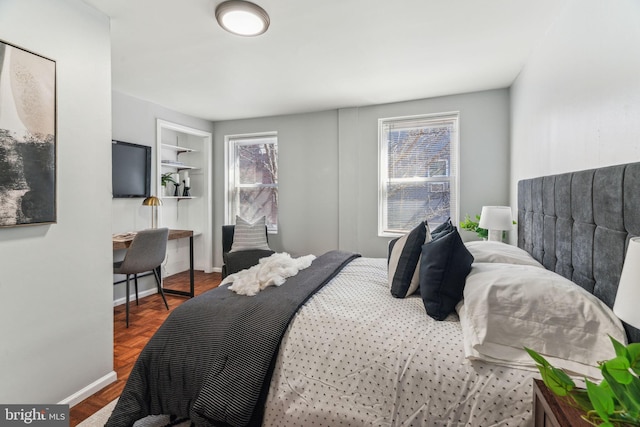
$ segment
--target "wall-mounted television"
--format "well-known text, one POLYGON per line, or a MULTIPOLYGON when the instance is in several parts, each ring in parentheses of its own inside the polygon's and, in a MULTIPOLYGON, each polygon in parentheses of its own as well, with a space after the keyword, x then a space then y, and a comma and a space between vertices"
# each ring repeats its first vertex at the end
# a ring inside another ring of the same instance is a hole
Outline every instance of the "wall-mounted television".
POLYGON ((113 198, 141 198, 150 196, 151 168, 151 147, 147 146, 120 141, 112 140, 112 188, 113 198))

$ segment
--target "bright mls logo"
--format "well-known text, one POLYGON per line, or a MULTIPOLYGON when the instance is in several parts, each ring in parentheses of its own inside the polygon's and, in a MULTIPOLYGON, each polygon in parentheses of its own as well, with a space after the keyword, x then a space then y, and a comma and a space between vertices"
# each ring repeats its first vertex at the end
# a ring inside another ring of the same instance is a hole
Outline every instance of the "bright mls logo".
POLYGON ((20 405, 14 404, 12 405, 0 405, 0 427, 32 426, 45 427, 69 427, 69 405, 20 405))

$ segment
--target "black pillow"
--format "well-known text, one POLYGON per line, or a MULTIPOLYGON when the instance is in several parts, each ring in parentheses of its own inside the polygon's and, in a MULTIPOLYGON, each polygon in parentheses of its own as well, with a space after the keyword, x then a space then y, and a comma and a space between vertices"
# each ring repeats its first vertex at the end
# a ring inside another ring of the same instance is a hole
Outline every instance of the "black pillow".
MULTIPOLYGON (((389 245, 388 266, 388 275, 391 293, 395 298, 403 298, 408 295, 410 288, 413 275, 418 267, 418 263, 421 253, 422 247, 425 243, 427 236, 427 224, 422 222, 407 234, 396 240, 391 241, 389 245)), ((414 288, 418 288, 418 281, 416 276, 414 288)))
POLYGON ((449 233, 427 243, 422 246, 422 255, 420 267, 420 292, 427 314, 437 320, 443 320, 454 310, 458 302, 462 300, 466 278, 471 269, 471 264, 475 260, 464 244, 455 226, 449 233))
POLYGON ((451 222, 450 218, 449 218, 433 230, 432 229, 431 234, 432 240, 435 240, 449 233, 453 230, 455 229, 455 227, 451 222))

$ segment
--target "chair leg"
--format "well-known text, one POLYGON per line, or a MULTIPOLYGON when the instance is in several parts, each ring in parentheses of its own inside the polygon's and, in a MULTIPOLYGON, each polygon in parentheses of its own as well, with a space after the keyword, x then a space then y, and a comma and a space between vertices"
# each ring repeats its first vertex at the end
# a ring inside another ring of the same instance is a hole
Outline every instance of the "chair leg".
POLYGON ((130 295, 129 297, 130 289, 130 279, 129 281, 130 276, 128 273, 126 276, 126 326, 128 329, 129 325, 129 303, 130 295))
POLYGON ((167 310, 169 310, 168 304, 162 287, 161 282, 159 268, 157 268, 153 270, 157 285, 158 291, 161 295, 167 310))
POLYGON ((134 274, 135 291, 136 295, 136 303, 137 307, 139 305, 138 290, 138 281, 137 274, 134 274))

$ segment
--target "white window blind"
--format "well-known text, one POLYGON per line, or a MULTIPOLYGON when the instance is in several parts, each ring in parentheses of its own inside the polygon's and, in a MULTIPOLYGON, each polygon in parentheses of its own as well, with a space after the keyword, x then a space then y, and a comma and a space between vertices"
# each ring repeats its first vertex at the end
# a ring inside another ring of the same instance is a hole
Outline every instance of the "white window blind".
POLYGON ((457 224, 457 161, 458 139, 458 113, 448 113, 441 115, 430 115, 379 119, 379 178, 379 236, 396 235, 411 230, 421 221, 428 220, 431 229, 450 218, 457 224))
POLYGON ((227 214, 226 223, 234 223, 236 214, 251 223, 264 215, 269 232, 277 232, 278 216, 278 158, 277 135, 273 133, 260 134, 226 136, 228 157, 227 168, 227 214))

